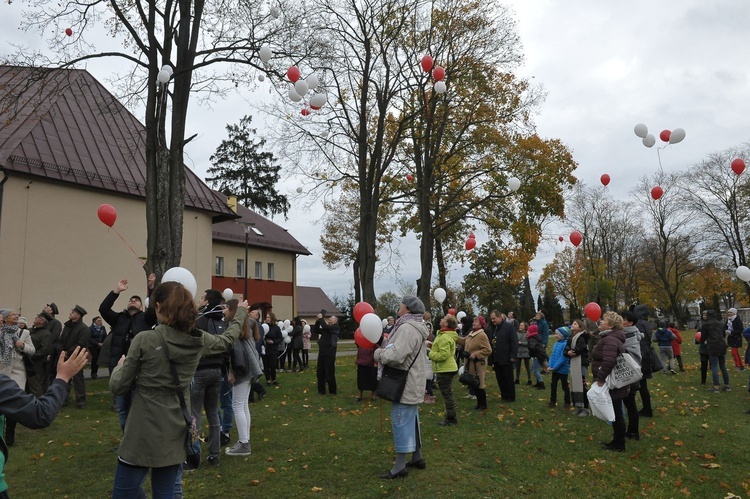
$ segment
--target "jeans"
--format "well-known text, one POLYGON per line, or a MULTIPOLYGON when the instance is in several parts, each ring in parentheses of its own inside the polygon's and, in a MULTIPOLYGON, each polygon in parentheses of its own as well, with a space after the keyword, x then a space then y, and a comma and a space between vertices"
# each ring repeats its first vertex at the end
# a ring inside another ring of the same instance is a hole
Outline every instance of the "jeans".
POLYGON ((228 381, 227 376, 222 376, 221 384, 220 388, 221 392, 220 399, 221 410, 220 419, 221 433, 225 434, 229 434, 232 428, 234 418, 233 407, 233 386, 228 381))
POLYGON ((706 354, 700 354, 700 365, 701 385, 705 385, 706 381, 709 362, 709 356, 706 354))
MULTIPOLYGON (((307 370, 309 363, 309 349, 302 349, 302 367, 307 370)), ((748 348, 749 352, 750 350, 750 345, 748 348)))
POLYGON ((628 419, 627 428, 627 433, 637 435, 639 434, 639 415, 636 402, 636 395, 637 391, 631 384, 631 389, 629 395, 623 401, 627 414, 628 419))
POLYGON ((541 365, 538 360, 534 357, 532 365, 532 370, 535 378, 538 383, 544 382, 541 373, 541 365))
POLYGON ((639 392, 642 402, 642 410, 644 413, 651 414, 653 413, 649 388, 648 387, 648 379, 644 376, 639 382, 640 385, 639 392))
POLYGON ((191 408, 192 416, 195 418, 198 429, 202 427, 201 421, 202 411, 204 409, 208 420, 209 428, 208 440, 209 456, 217 456, 220 451, 220 432, 219 409, 220 390, 222 377, 220 368, 209 368, 196 371, 191 388, 191 408))
POLYGON ((394 448, 397 453, 402 454, 414 452, 421 444, 418 404, 410 405, 396 403, 392 403, 391 415, 391 419, 394 441, 394 448))
POLYGON ((720 355, 716 356, 710 355, 710 362, 714 387, 719 385, 719 370, 721 370, 723 378, 724 384, 728 386, 730 384, 729 375, 725 363, 725 355, 720 355))
POLYGON ((152 499, 170 499, 174 497, 174 488, 176 479, 180 465, 174 465, 158 468, 148 468, 126 464, 118 460, 115 477, 113 492, 113 499, 121 499, 146 498, 142 486, 150 469, 151 473, 152 499))
POLYGON ((271 352, 273 353, 268 353, 263 356, 264 372, 266 380, 269 384, 276 381, 276 371, 278 352, 271 352))
POLYGON ((251 389, 251 384, 249 378, 247 380, 234 385, 232 391, 232 406, 240 442, 248 444, 250 436, 251 416, 249 409, 248 399, 251 389))
POLYGON ((623 403, 623 399, 612 399, 615 416, 615 420, 612 424, 613 428, 613 439, 611 443, 616 447, 624 449, 625 447, 626 426, 623 403))
POLYGON ((302 361, 300 356, 301 348, 293 348, 292 350, 293 364, 289 367, 293 369, 297 368, 301 370, 303 367, 302 361))

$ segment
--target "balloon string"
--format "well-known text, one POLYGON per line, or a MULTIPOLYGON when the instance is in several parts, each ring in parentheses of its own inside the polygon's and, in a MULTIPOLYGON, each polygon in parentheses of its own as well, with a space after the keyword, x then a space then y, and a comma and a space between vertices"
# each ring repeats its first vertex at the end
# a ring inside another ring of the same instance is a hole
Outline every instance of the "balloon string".
MULTIPOLYGON (((660 173, 663 174, 663 169, 660 154, 660 150, 663 148, 657 148, 657 153, 659 165, 660 173)), ((664 147, 666 147, 665 145, 664 147)))
POLYGON ((138 260, 141 267, 145 265, 145 263, 142 259, 132 247, 123 237, 114 227, 110 227, 120 238, 127 246, 136 257, 138 260))

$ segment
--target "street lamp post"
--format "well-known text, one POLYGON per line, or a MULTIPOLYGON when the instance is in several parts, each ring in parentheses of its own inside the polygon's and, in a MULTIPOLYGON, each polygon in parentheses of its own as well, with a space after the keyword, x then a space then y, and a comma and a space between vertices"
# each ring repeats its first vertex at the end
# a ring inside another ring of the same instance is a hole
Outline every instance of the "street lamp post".
POLYGON ((244 228, 245 238, 245 247, 244 270, 244 300, 248 300, 248 245, 249 247, 248 240, 251 227, 249 224, 245 224, 244 228))

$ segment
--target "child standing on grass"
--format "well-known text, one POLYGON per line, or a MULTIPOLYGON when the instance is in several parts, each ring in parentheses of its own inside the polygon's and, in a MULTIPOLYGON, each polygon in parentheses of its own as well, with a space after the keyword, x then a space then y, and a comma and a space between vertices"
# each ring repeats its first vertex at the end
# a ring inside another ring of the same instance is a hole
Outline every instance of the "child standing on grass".
POLYGON ((546 353, 546 349, 541 341, 538 330, 538 326, 535 324, 530 324, 527 330, 527 342, 530 358, 536 358, 537 362, 533 364, 533 371, 536 381, 535 388, 541 390, 546 389, 541 375, 540 368, 546 371, 548 358, 546 353))
POLYGON ((568 376, 570 368, 569 358, 565 356, 565 348, 571 331, 569 327, 565 326, 559 328, 555 331, 554 336, 557 341, 553 347, 553 351, 549 361, 549 366, 552 371, 550 400, 548 405, 551 409, 556 406, 557 394, 557 383, 561 382, 564 395, 564 408, 568 410, 571 406, 571 401, 570 392, 568 384, 568 376))
POLYGON ((673 355, 679 367, 680 372, 685 372, 683 361, 681 355, 681 348, 682 340, 681 336, 679 332, 676 328, 674 322, 670 322, 668 325, 668 330, 676 337, 672 342, 673 355))
POLYGON ((654 334, 653 341, 658 343, 660 354, 664 364, 663 373, 667 375, 667 368, 671 374, 676 374, 674 367, 674 357, 672 347, 672 342, 675 338, 675 335, 666 327, 666 323, 663 321, 658 321, 658 329, 654 334))
POLYGON ((527 323, 522 321, 519 325, 518 334, 518 350, 516 364, 516 369, 515 384, 520 384, 521 363, 524 363, 527 376, 527 385, 532 385, 531 377, 530 360, 527 338, 527 323))

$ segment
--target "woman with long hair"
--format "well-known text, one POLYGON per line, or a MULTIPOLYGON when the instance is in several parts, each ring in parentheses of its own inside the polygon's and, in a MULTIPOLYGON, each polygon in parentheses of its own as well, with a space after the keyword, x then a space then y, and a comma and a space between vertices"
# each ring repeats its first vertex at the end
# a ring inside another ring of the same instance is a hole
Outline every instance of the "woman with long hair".
MULTIPOLYGON (((4 323, 0 329, 0 374, 4 374, 14 380, 23 391, 26 387, 27 374, 23 356, 32 356, 36 350, 34 346, 28 329, 22 329, 18 326, 19 314, 12 310, 5 310, 1 313, 4 318, 4 323)), ((15 437, 16 420, 11 417, 6 420, 5 431, 5 443, 10 446, 14 445, 15 437)))
MULTIPOLYGON (((246 456, 251 454, 250 437, 251 417, 249 409, 249 397, 252 385, 263 374, 255 346, 253 342, 258 340, 260 336, 257 323, 253 323, 254 327, 252 330, 250 324, 246 317, 242 324, 241 334, 232 351, 228 380, 232 385, 232 407, 238 433, 238 440, 232 448, 227 448, 225 453, 230 456, 246 456)), ((238 300, 234 299, 227 302, 227 319, 231 320, 237 312, 238 300)))
POLYGON ((292 372, 304 370, 300 354, 303 346, 303 340, 302 336, 303 330, 303 325, 300 316, 295 316, 292 322, 293 329, 289 336, 293 337, 288 347, 291 347, 293 359, 293 364, 290 360, 289 366, 292 372))
POLYGON ((279 354, 279 344, 283 342, 283 337, 280 328, 277 324, 277 318, 273 312, 268 312, 265 321, 269 328, 265 336, 264 344, 265 352, 263 359, 265 377, 268 385, 278 385, 276 378, 276 370, 279 354))
POLYGON ((186 424, 172 371, 174 367, 187 407, 190 407, 190 384, 201 356, 225 352, 232 347, 239 336, 246 314, 246 302, 241 303, 233 320, 223 334, 215 335, 196 329, 197 309, 192 296, 179 282, 166 282, 158 286, 149 297, 160 324, 150 333, 136 335, 133 339, 127 355, 121 358, 111 375, 109 385, 114 395, 123 395, 133 390, 133 398, 118 453, 118 460, 112 498, 145 497, 142 485, 150 469, 153 498, 172 498, 180 464, 185 461, 186 424))

